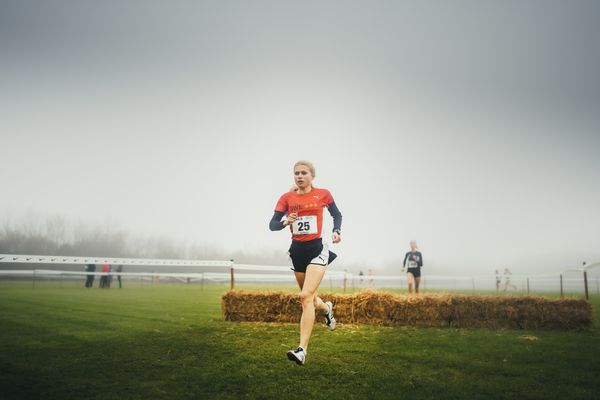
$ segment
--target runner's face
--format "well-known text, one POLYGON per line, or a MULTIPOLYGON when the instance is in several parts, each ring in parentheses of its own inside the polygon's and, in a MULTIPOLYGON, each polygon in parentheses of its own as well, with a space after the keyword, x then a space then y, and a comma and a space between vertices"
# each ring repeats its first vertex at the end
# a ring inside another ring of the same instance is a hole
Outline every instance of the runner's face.
POLYGON ((301 189, 305 189, 311 186, 313 178, 310 171, 308 167, 303 165, 297 165, 294 170, 294 177, 296 185, 301 189))
POLYGON ((416 250, 417 246, 416 242, 415 241, 411 241, 410 244, 411 250, 414 251, 416 250))

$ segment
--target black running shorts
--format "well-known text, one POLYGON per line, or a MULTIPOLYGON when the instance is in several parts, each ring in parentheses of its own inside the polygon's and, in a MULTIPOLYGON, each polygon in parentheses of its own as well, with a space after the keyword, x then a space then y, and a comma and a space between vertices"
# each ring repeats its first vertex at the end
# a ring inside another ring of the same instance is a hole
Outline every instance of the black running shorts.
POLYGON ((292 261, 293 266, 292 270, 296 272, 306 272, 307 265, 312 264, 326 266, 332 262, 338 256, 329 250, 327 244, 323 244, 321 237, 307 242, 293 241, 289 249, 289 255, 292 261))
POLYGON ((417 267, 415 268, 409 268, 407 269, 407 273, 412 273, 414 278, 418 278, 421 277, 421 267, 417 267))

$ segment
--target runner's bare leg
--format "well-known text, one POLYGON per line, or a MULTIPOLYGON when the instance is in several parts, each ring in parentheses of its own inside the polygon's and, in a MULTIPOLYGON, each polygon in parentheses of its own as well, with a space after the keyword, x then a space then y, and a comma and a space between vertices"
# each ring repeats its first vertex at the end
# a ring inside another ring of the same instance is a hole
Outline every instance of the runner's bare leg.
POLYGON ((300 346, 306 350, 312 331, 315 319, 315 296, 326 270, 325 266, 310 264, 307 268, 304 283, 299 297, 302 304, 303 311, 300 324, 300 346))
MULTIPOLYGON (((315 293, 315 301, 314 301, 316 310, 320 310, 324 312, 322 313, 327 313, 329 310, 324 301, 315 293)), ((301 272, 295 272, 295 276, 301 290, 303 288, 305 277, 305 273, 301 272)))
POLYGON ((408 283, 409 293, 412 293, 413 291, 413 284, 415 280, 414 275, 410 272, 408 272, 407 275, 407 279, 408 283))

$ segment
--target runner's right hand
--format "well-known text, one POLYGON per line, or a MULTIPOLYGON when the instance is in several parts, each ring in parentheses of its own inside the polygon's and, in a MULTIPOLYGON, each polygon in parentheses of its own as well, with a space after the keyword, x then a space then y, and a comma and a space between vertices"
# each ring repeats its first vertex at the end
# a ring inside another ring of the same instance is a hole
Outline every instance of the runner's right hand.
POLYGON ((293 223, 297 218, 297 213, 291 213, 289 214, 288 214, 287 218, 284 222, 284 226, 287 226, 293 223))

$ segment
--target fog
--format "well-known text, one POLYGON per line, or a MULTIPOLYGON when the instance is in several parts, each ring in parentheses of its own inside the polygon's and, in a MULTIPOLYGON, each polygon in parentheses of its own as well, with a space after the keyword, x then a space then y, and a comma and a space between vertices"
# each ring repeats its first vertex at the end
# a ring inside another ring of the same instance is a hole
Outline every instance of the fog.
MULTIPOLYGON (((162 2, 0 1, 0 183, 0 217, 5 221, 27 221, 27 215, 62 217, 94 226, 110 224, 133 235, 169 237, 174 243, 193 243, 218 249, 221 255, 286 252, 291 237, 288 231, 270 232, 268 226, 276 201, 292 185, 292 166, 299 158, 313 161, 317 171, 315 186, 330 189, 343 215, 342 243, 332 247, 340 256, 333 269, 372 267, 381 272, 396 271, 411 239, 417 240, 424 257, 426 271, 439 274, 486 274, 504 266, 518 272, 553 272, 600 260, 600 23, 600 3, 589 1, 326 2, 244 1, 214 2, 162 2)), ((327 218, 324 237, 330 241, 331 219, 327 218)))

